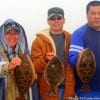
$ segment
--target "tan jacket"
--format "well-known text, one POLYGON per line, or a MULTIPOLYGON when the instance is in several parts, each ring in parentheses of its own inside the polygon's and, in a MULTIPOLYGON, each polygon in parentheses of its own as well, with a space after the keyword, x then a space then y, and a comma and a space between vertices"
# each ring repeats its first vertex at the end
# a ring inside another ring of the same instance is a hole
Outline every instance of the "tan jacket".
MULTIPOLYGON (((19 92, 15 82, 14 75, 13 71, 11 71, 7 76, 5 80, 6 80, 6 87, 7 85, 6 90, 6 100, 15 100, 17 96, 18 97, 19 96, 19 92)), ((3 60, 7 62, 8 63, 4 65, 1 70, 1 74, 6 74, 8 71, 9 60, 8 59, 5 52, 4 47, 3 49, 0 45, 0 55, 2 56, 3 60)), ((27 99, 25 100, 29 100, 27 95, 25 95, 27 99)))
MULTIPOLYGON (((49 29, 46 29, 38 33, 36 39, 33 41, 31 50, 31 54, 32 60, 36 70, 38 77, 38 83, 40 92, 40 96, 41 95, 43 100, 58 100, 58 88, 56 88, 57 96, 51 96, 53 97, 48 96, 48 91, 49 93, 50 88, 45 79, 44 78, 44 71, 47 63, 46 62, 44 58, 44 57, 47 52, 52 52, 53 50, 56 54, 56 50, 55 45, 51 37, 50 38, 50 34, 49 29)), ((75 82, 74 71, 67 62, 66 68, 65 83, 65 89, 64 98, 70 97, 74 97, 75 95, 75 82)), ((66 61, 67 61, 69 45, 71 35, 68 32, 64 31, 65 37, 66 38, 65 45, 66 43, 65 48, 65 55, 66 53, 65 57, 66 61)))

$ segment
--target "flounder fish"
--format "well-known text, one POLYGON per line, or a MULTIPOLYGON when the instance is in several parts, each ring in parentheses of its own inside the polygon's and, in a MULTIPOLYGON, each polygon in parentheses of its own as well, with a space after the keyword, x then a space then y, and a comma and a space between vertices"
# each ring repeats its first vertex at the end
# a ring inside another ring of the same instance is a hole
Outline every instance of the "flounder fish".
POLYGON ((55 56, 55 57, 52 58, 48 63, 45 70, 44 76, 46 80, 50 87, 49 96, 55 96, 56 95, 55 88, 57 86, 64 80, 64 67, 62 63, 59 58, 55 56))
POLYGON ((19 54, 19 57, 22 61, 21 65, 19 65, 19 66, 15 68, 14 73, 15 81, 17 85, 20 95, 20 96, 15 99, 17 100, 26 100, 24 95, 26 94, 24 93, 27 93, 30 86, 31 88, 31 86, 35 79, 35 70, 33 65, 29 56, 25 54, 21 54, 20 56, 19 54))
POLYGON ((91 49, 87 48, 83 50, 81 54, 79 54, 77 65, 77 68, 76 66, 77 73, 79 77, 83 84, 82 88, 81 86, 81 91, 85 92, 90 91, 89 82, 95 73, 96 67, 96 63, 94 54, 91 49))

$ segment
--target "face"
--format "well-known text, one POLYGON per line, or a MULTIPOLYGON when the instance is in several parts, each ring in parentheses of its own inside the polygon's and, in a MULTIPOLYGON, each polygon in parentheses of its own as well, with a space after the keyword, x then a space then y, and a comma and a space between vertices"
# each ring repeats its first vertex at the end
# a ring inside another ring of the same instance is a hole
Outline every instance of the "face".
POLYGON ((50 29, 52 33, 61 33, 63 28, 64 22, 65 24, 65 19, 63 17, 59 16, 52 16, 48 21, 49 26, 50 24, 50 29))
POLYGON ((97 30, 100 30, 100 6, 90 6, 89 10, 87 14, 87 16, 88 22, 90 26, 97 30))
POLYGON ((14 29, 11 30, 6 33, 5 34, 5 39, 9 46, 13 49, 14 49, 19 39, 19 31, 14 29))

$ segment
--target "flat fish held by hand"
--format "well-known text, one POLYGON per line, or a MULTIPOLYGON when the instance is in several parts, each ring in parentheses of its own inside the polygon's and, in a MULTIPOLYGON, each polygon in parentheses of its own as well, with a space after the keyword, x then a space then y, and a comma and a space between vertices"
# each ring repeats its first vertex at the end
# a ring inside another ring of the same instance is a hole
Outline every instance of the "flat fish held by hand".
POLYGON ((48 63, 45 70, 44 75, 45 78, 50 87, 49 96, 55 96, 56 95, 55 88, 57 86, 64 80, 64 67, 62 63, 59 58, 55 56, 55 57, 52 58, 48 63))
POLYGON ((15 81, 19 91, 20 95, 20 96, 15 99, 18 100, 26 100, 25 97, 25 95, 28 91, 35 79, 35 70, 31 60, 29 56, 25 54, 20 54, 19 57, 22 61, 21 65, 19 65, 19 66, 15 68, 14 73, 15 81))
POLYGON ((83 84, 82 88, 81 86, 81 91, 85 92, 90 91, 89 82, 95 73, 96 68, 96 64, 95 57, 91 49, 87 48, 83 50, 81 54, 79 54, 77 65, 76 69, 77 71, 77 73, 79 77, 83 84))

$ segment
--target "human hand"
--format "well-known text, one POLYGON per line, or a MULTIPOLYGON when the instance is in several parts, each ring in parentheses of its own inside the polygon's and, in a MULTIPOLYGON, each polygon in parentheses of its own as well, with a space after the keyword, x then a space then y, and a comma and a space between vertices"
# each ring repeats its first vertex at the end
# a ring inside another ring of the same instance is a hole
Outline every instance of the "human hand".
POLYGON ((85 49, 84 49, 80 51, 78 55, 78 58, 80 58, 83 53, 85 49))
POLYGON ((46 62, 47 62, 53 58, 56 54, 53 52, 49 52, 45 54, 45 58, 46 62))
POLYGON ((9 64, 9 69, 8 67, 9 70, 13 70, 20 65, 22 61, 21 60, 19 57, 16 57, 12 58, 11 62, 9 64))

